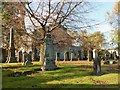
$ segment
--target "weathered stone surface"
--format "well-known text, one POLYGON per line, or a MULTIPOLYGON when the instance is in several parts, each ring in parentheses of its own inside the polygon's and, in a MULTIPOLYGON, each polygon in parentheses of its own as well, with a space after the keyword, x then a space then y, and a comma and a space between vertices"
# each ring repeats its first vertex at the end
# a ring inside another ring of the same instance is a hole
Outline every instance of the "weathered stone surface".
POLYGON ((9 47, 8 60, 7 61, 8 63, 13 62, 17 62, 15 55, 15 51, 14 42, 14 32, 13 28, 10 28, 10 40, 9 47))
POLYGON ((7 50, 3 48, 0 48, 0 63, 3 62, 1 63, 5 63, 7 59, 7 50))
POLYGON ((22 62, 22 51, 20 51, 18 52, 18 56, 17 60, 18 62, 22 62))
POLYGON ((25 64, 29 65, 27 64, 32 64, 32 52, 30 51, 28 55, 28 62, 25 64))
POLYGON ((93 64, 94 75, 101 75, 101 58, 100 57, 96 57, 98 58, 94 59, 94 66, 93 64))
POLYGON ((32 64, 32 52, 26 53, 28 52, 24 52, 23 55, 23 65, 28 65, 32 64))
POLYGON ((57 67, 55 63, 54 55, 54 51, 53 42, 51 38, 51 35, 49 34, 48 33, 45 39, 46 47, 45 56, 45 60, 43 66, 40 68, 44 71, 45 70, 52 70, 57 69, 57 67))
POLYGON ((23 59, 23 65, 26 65, 27 60, 28 62, 27 52, 23 52, 23 56, 22 61, 23 59))
POLYGON ((93 66, 93 71, 94 75, 101 75, 101 58, 102 57, 98 56, 98 52, 95 48, 93 51, 93 59, 94 57, 93 63, 94 61, 93 66))

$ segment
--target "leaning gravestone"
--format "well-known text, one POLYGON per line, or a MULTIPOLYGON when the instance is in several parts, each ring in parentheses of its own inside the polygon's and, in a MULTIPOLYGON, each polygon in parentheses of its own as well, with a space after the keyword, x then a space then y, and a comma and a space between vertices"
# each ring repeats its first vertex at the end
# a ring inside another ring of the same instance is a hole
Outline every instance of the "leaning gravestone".
POLYGON ((7 61, 8 63, 13 62, 17 62, 15 55, 15 51, 14 42, 14 32, 13 28, 10 28, 10 39, 9 46, 8 59, 7 61))
POLYGON ((48 34, 47 35, 45 38, 46 49, 45 54, 45 59, 44 63, 41 68, 43 71, 46 70, 52 70, 57 69, 57 67, 55 63, 54 54, 53 42, 51 38, 51 36, 52 35, 48 34))
POLYGON ((98 54, 98 52, 95 48, 93 51, 93 63, 94 61, 93 65, 94 75, 101 75, 101 58, 98 54))

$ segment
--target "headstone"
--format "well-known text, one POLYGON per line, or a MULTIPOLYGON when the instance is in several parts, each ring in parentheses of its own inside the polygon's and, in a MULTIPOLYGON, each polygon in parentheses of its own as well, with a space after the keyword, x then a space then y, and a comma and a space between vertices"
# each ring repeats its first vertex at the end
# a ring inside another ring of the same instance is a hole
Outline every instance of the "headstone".
POLYGON ((22 61, 23 59, 23 65, 26 65, 26 63, 28 60, 28 55, 26 51, 24 53, 23 51, 23 56, 22 61))
POLYGON ((80 51, 80 49, 78 52, 78 62, 80 59, 80 54, 81 56, 80 51))
POLYGON ((18 59, 17 60, 18 62, 22 62, 22 52, 21 49, 18 53, 18 59))
POLYGON ((32 64, 32 52, 30 51, 28 55, 28 63, 27 61, 26 65, 32 64))
POLYGON ((33 61, 39 60, 38 59, 38 55, 37 52, 38 54, 37 49, 35 46, 33 49, 32 57, 33 61))
POLYGON ((94 75, 101 75, 101 57, 98 56, 94 61, 94 75))
POLYGON ((91 50, 88 50, 88 54, 87 57, 88 61, 91 61, 92 59, 92 54, 91 50))
POLYGON ((0 58, 0 63, 5 63, 7 59, 7 50, 3 48, 0 48, 0 53, 1 51, 0 58))
POLYGON ((80 53, 81 57, 80 59, 83 60, 84 58, 84 52, 82 48, 81 51, 81 55, 80 53))
POLYGON ((105 54, 104 60, 105 58, 104 64, 109 64, 109 55, 111 54, 107 55, 109 54, 105 54))
POLYGON ((108 61, 109 59, 109 57, 106 53, 105 55, 105 61, 108 61))
POLYGON ((70 60, 69 56, 69 52, 66 52, 67 60, 69 61, 70 60))
POLYGON ((102 57, 98 56, 98 52, 95 48, 93 51, 93 59, 94 57, 93 63, 94 61, 93 65, 94 75, 101 75, 101 58, 102 57))
POLYGON ((45 58, 44 63, 41 68, 43 71, 46 70, 52 70, 57 69, 57 67, 55 63, 54 55, 54 51, 53 42, 51 38, 51 35, 49 34, 47 34, 45 38, 46 49, 45 52, 45 58))
POLYGON ((60 54, 60 60, 63 60, 64 58, 64 52, 61 51, 60 54))
POLYGON ((17 62, 15 55, 15 51, 14 42, 14 32, 13 28, 10 28, 10 36, 9 49, 9 53, 7 54, 9 54, 7 62, 9 63, 12 62, 17 62))

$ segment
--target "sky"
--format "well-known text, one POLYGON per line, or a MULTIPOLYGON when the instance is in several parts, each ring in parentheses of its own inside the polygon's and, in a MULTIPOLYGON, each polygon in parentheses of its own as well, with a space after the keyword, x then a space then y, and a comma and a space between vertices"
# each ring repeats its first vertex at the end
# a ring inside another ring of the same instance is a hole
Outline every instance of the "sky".
POLYGON ((113 9, 114 3, 115 2, 97 2, 94 4, 97 4, 96 10, 92 13, 90 17, 93 18, 99 22, 103 22, 94 30, 97 31, 106 32, 111 30, 112 28, 110 24, 108 23, 106 19, 107 19, 106 12, 110 12, 111 13, 113 9))
MULTIPOLYGON (((113 28, 112 27, 106 19, 107 19, 106 13, 107 11, 111 13, 113 10, 114 5, 115 1, 116 0, 104 0, 100 1, 102 0, 98 1, 98 0, 95 2, 92 1, 94 0, 88 0, 93 2, 91 2, 95 8, 94 7, 93 12, 88 15, 88 18, 90 18, 96 21, 94 22, 96 23, 100 23, 101 21, 101 24, 93 28, 88 30, 91 34, 92 33, 96 31, 100 31, 100 32, 104 33, 105 37, 109 43, 110 39, 110 33, 112 29, 113 31, 113 28)), ((29 23, 31 22, 26 21, 29 23)))
MULTIPOLYGON (((114 5, 115 2, 94 2, 97 6, 96 10, 94 10, 96 11, 92 13, 90 17, 93 18, 99 22, 103 22, 101 24, 97 26, 92 29, 89 30, 90 33, 92 33, 96 31, 98 31, 102 32, 105 36, 106 41, 110 43, 111 39, 111 35, 110 37, 111 33, 111 31, 114 30, 114 29, 106 19, 107 19, 106 12, 108 12, 112 13, 114 5)), ((110 45, 110 47, 115 47, 111 45, 110 45)))

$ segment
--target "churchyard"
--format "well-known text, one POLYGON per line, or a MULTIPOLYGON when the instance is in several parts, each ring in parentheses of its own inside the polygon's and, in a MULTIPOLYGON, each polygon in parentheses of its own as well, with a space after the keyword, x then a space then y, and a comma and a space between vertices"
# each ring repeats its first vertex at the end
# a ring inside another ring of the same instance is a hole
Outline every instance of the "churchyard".
MULTIPOLYGON (((87 22, 86 16, 89 16, 88 13, 91 9, 88 2, 84 2, 84 0, 80 2, 67 2, 61 1, 55 2, 51 0, 48 0, 48 2, 38 2, 40 3, 34 2, 2 2, 2 9, 1 16, 3 20, 2 27, 2 31, 0 41, 0 68, 1 72, 0 79, 1 85, 3 89, 23 88, 27 88, 31 89, 36 88, 40 89, 41 88, 113 88, 118 89, 119 85, 119 61, 120 53, 119 42, 118 37, 114 37, 116 36, 116 32, 113 36, 108 42, 106 33, 99 31, 95 31, 89 32, 93 29, 97 29, 97 25, 103 25, 101 24, 96 24, 99 22, 94 23, 90 21, 92 23, 87 22)), ((108 22, 112 22, 109 19, 108 22)), ((93 19, 88 19, 89 21, 93 19)), ((117 29, 114 27, 115 31, 117 29)), ((99 28, 103 28, 102 26, 99 28)))
POLYGON ((117 64, 111 65, 104 65, 102 62, 102 74, 101 76, 97 76, 93 75, 93 64, 92 62, 82 61, 65 61, 67 62, 61 61, 57 61, 59 62, 56 62, 59 68, 58 70, 42 72, 40 68, 40 62, 33 62, 33 65, 23 66, 22 67, 22 63, 9 63, 2 64, 2 85, 3 88, 36 88, 118 88, 118 68, 117 64), (20 74, 21 73, 23 74, 20 74))

